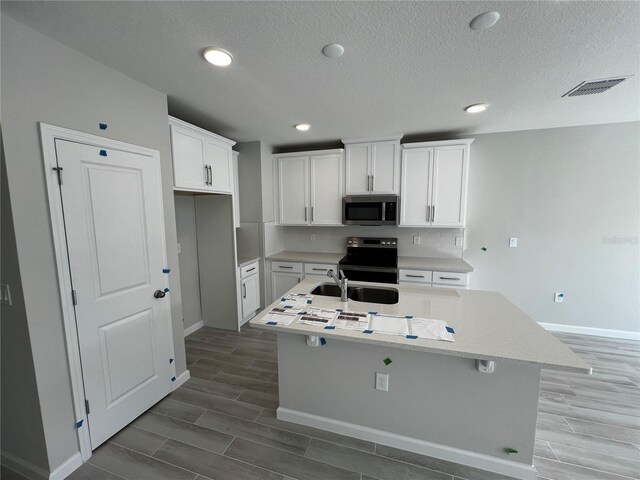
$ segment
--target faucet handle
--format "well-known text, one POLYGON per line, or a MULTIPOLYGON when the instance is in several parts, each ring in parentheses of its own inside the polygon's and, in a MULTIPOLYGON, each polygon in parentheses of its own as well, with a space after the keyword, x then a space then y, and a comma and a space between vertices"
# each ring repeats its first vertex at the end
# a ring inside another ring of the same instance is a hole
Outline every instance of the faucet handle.
POLYGON ((327 270, 326 274, 328 277, 332 277, 334 274, 334 273, 332 269, 328 269, 330 270, 327 270))
POLYGON ((342 279, 346 279, 346 275, 345 275, 343 270, 341 269, 340 268, 339 273, 342 279))

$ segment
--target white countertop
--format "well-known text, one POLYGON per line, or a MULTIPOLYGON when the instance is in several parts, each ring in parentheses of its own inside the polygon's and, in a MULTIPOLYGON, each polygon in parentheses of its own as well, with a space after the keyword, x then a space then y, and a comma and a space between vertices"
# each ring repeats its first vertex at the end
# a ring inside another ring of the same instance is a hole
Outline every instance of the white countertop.
POLYGON ((238 257, 237 260, 238 267, 242 268, 243 267, 251 263, 258 261, 261 258, 258 256, 249 256, 245 257, 238 257))
MULTIPOLYGON (((408 315, 445 320, 455 331, 455 342, 421 339, 408 339, 404 337, 373 333, 369 334, 343 329, 325 330, 321 327, 301 324, 296 321, 288 326, 272 326, 255 322, 273 307, 279 305, 279 300, 273 303, 251 320, 251 325, 256 328, 307 335, 319 335, 323 337, 355 342, 485 360, 502 360, 535 364, 542 368, 570 371, 580 373, 591 373, 591 368, 586 362, 550 333, 545 330, 498 292, 471 290, 441 289, 418 285, 371 284, 366 285, 388 288, 396 288, 399 292, 399 302, 393 306, 360 302, 349 300, 345 306, 338 298, 314 295, 313 306, 324 308, 341 308, 356 311, 373 311, 394 315, 408 315)), ((295 293, 309 293, 320 282, 316 279, 306 279, 289 291, 295 293)), ((363 284, 354 281, 352 285, 363 284)))
POLYGON ((283 251, 266 257, 266 260, 275 261, 287 261, 309 263, 319 263, 336 264, 344 257, 346 253, 332 253, 310 252, 283 251))
POLYGON ((398 268, 403 269, 424 270, 441 271, 457 273, 469 273, 474 271, 474 268, 462 259, 450 258, 413 257, 398 256, 398 268))
MULTIPOLYGON (((474 272, 474 268, 462 259, 446 258, 416 257, 412 257, 398 256, 398 267, 402 269, 427 270, 442 271, 460 273, 474 272)), ((275 261, 287 261, 309 263, 324 263, 337 264, 347 253, 341 253, 301 252, 291 251, 283 251, 266 257, 266 260, 275 261)))

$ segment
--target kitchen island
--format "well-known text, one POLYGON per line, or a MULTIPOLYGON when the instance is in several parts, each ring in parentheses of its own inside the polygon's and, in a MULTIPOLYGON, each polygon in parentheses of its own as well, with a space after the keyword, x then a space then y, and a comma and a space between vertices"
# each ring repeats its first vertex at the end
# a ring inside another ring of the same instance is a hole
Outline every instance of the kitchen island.
MULTIPOLYGON (((500 294, 494 292, 432 288, 418 285, 366 284, 370 286, 398 289, 399 296, 397 304, 385 305, 350 301, 343 303, 340 298, 314 295, 313 307, 440 319, 455 330, 453 342, 339 329, 329 330, 295 321, 288 326, 259 323, 269 309, 280 304, 275 302, 251 321, 252 327, 266 329, 278 333, 278 363, 280 403, 277 414, 280 419, 327 430, 522 479, 536 479, 536 472, 532 465, 541 368, 586 373, 592 372, 589 365, 500 294), (388 374, 388 391, 375 390, 375 372, 388 374), (314 341, 318 336, 326 340, 321 343, 314 341)), ((292 293, 310 293, 320 281, 309 278, 292 289, 292 293)))

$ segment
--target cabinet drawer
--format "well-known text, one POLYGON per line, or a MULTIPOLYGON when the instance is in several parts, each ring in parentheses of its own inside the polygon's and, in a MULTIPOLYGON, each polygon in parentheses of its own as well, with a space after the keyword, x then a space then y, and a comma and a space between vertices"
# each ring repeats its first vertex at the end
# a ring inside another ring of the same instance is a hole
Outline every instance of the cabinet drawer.
POLYGON ((457 273, 451 272, 433 271, 433 284, 451 285, 462 286, 466 286, 468 281, 468 273, 457 273))
POLYGON ((429 285, 432 281, 432 271, 422 270, 412 270, 400 269, 399 274, 399 281, 404 282, 429 283, 429 285))
POLYGON ((243 279, 248 276, 251 275, 258 273, 258 262, 253 262, 253 263, 246 265, 245 266, 241 268, 241 278, 243 279))
POLYGON ((272 273, 277 271, 281 272, 296 273, 302 273, 303 271, 302 267, 302 263, 290 262, 284 262, 274 261, 271 265, 272 273))
POLYGON ((337 266, 333 264, 305 264, 304 271, 306 275, 317 275, 326 276, 327 271, 331 269, 335 272, 337 272, 337 266))

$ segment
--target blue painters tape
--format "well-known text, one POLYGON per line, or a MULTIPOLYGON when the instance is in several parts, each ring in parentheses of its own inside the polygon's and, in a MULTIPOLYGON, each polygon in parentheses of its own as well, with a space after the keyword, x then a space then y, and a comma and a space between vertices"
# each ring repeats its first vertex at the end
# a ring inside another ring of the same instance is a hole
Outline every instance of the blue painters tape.
POLYGON ((344 311, 342 310, 344 309, 338 308, 336 309, 335 310, 335 311, 340 312, 344 311))
POLYGON ((171 359, 170 357, 169 362, 171 365, 174 361, 174 359, 172 358, 171 359))
POLYGON ((167 274, 170 273, 171 269, 169 268, 164 268, 163 267, 162 272, 167 274))
POLYGON ((82 427, 84 420, 79 420, 76 424, 76 429, 78 429, 82 427))
POLYGON ((271 321, 265 323, 268 325, 277 325, 277 322, 271 321))
POLYGON ((100 150, 99 155, 102 156, 106 157, 107 155, 107 151, 105 150, 100 150))
POLYGON ((370 334, 374 333, 373 332, 373 330, 365 330, 361 333, 370 334))
POLYGON ((453 328, 449 326, 446 326, 447 333, 448 332, 454 334, 455 332, 453 328))
POLYGON ((416 335, 406 335, 406 338, 409 339, 416 339, 419 337, 416 335))
POLYGON ((411 319, 414 317, 410 315, 408 315, 403 318, 407 319, 411 319))
POLYGON ((294 307, 293 306, 287 305, 282 308, 286 309, 290 309, 294 307))
POLYGON ((283 302, 286 301, 285 297, 281 297, 281 300, 279 300, 283 302))
POLYGON ((305 315, 309 312, 303 311, 298 313, 295 315, 301 316, 305 315))
POLYGON ((321 345, 325 345, 327 342, 325 338, 324 337, 320 337, 320 343, 321 345))
POLYGON ((307 304, 312 304, 312 300, 310 299, 308 299, 307 302, 307 304))
POLYGON ((375 311, 371 311, 367 313, 371 315, 375 315, 379 312, 375 311))
POLYGON ((108 126, 106 123, 99 123, 99 128, 102 130, 106 130, 108 126))
POLYGON ((166 293, 167 293, 171 290, 169 288, 165 288, 164 291, 166 293))
POLYGON ((335 329, 335 326, 325 326, 324 329, 331 330, 335 329))
POLYGON ((173 382, 176 381, 176 377, 175 376, 171 378, 172 383, 173 382))

